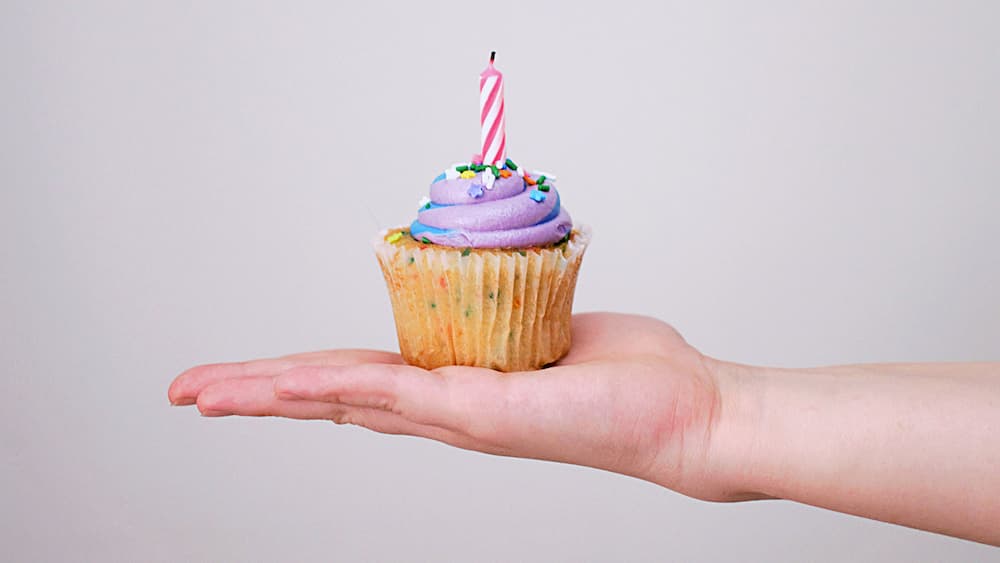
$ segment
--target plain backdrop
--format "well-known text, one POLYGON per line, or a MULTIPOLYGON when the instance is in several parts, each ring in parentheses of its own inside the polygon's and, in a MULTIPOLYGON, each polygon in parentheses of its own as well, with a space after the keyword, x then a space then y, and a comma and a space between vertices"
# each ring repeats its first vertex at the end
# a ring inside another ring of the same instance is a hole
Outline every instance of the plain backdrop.
POLYGON ((329 423, 263 419, 202 419, 193 408, 171 408, 165 396, 170 379, 191 365, 335 347, 396 348, 388 298, 368 241, 379 228, 409 222, 434 175, 478 151, 478 77, 492 49, 505 76, 509 153, 516 161, 557 174, 565 207, 595 230, 578 286, 576 309, 646 313, 671 322, 703 352, 727 360, 785 366, 901 360, 1000 360, 1000 4, 993 2, 588 2, 560 5, 537 2, 6 2, 0 6, 0 559, 15 561, 718 561, 1000 561, 999 549, 780 501, 733 504, 701 503, 639 480, 579 467, 495 457, 329 423))

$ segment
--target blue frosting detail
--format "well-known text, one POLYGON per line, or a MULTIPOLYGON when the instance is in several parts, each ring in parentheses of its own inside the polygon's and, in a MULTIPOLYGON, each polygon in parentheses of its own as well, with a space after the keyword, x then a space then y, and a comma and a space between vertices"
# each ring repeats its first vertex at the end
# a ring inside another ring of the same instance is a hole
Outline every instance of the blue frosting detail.
POLYGON ((441 174, 436 177, 435 178, 432 183, 436 183, 442 181, 446 179, 446 175, 443 171, 441 174))
POLYGON ((559 215, 560 211, 561 203, 561 199, 557 193, 556 197, 557 197, 556 203, 552 210, 548 215, 539 221, 536 225, 548 222, 553 220, 559 215))
POLYGON ((454 230, 448 229, 442 229, 429 226, 419 222, 418 220, 414 220, 411 225, 410 230, 411 236, 418 239, 417 235, 428 233, 434 235, 446 235, 454 232, 454 230))
POLYGON ((419 208, 417 212, 431 209, 447 207, 450 207, 457 204, 439 204, 432 201, 419 208))

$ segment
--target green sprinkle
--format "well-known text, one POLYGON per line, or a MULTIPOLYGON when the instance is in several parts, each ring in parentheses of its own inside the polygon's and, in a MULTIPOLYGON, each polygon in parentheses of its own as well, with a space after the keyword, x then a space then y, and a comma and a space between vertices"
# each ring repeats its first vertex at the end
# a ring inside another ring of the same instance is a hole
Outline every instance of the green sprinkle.
POLYGON ((427 244, 431 244, 431 241, 426 237, 422 237, 421 240, 422 243, 427 244))
POLYGON ((460 173, 469 170, 469 166, 467 165, 456 166, 455 170, 460 173))
POLYGON ((495 177, 499 176, 499 172, 496 166, 494 165, 490 165, 490 168, 494 177, 495 177))
POLYGON ((535 188, 543 192, 547 192, 550 190, 550 186, 541 184, 537 184, 535 188))
POLYGON ((464 313, 465 317, 467 318, 471 316, 472 311, 471 307, 470 307, 466 309, 464 313))
POLYGON ((542 175, 536 180, 538 184, 542 184, 546 180, 546 176, 544 175, 542 175))
POLYGON ((429 203, 425 204, 424 209, 430 209, 431 207, 431 203, 427 202, 429 203))
POLYGON ((511 159, 507 158, 505 162, 506 166, 510 169, 515 171, 519 168, 518 167, 511 159))
POLYGON ((523 250, 518 250, 518 253, 523 257, 527 256, 526 255, 526 252, 523 250))
POLYGON ((568 234, 554 244, 559 245, 564 244, 568 242, 570 238, 570 234, 568 234))
POLYGON ((410 256, 408 262, 409 264, 413 264, 415 262, 415 258, 412 256, 410 256))
POLYGON ((482 164, 472 165, 471 169, 476 172, 481 172, 485 170, 486 166, 482 164))
POLYGON ((431 301, 430 306, 433 309, 437 308, 436 307, 436 303, 432 302, 431 301))
POLYGON ((491 300, 495 299, 494 298, 494 292, 492 291, 490 291, 488 295, 488 298, 491 300))
POLYGON ((462 252, 461 256, 469 256, 470 252, 471 254, 471 249, 469 248, 465 248, 462 252))

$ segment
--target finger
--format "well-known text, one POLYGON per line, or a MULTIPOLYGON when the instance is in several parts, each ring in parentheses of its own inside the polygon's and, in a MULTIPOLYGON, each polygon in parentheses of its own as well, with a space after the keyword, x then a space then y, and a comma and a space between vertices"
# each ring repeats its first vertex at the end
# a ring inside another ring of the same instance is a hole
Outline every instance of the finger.
POLYGON ((406 435, 427 438, 454 445, 460 439, 455 433, 439 427, 415 423, 395 413, 375 408, 341 406, 342 411, 331 419, 338 424, 349 424, 363 427, 381 433, 395 435, 406 435))
POLYGON ((205 388, 197 397, 197 407, 204 416, 226 416, 230 415, 251 416, 278 416, 297 419, 331 419, 343 414, 344 406, 324 402, 279 400, 274 393, 274 378, 269 376, 252 376, 236 379, 230 379, 217 382, 205 388))
POLYGON ((415 423, 440 427, 468 434, 479 421, 489 421, 504 404, 503 374, 482 368, 452 367, 429 371, 414 366, 390 364, 361 364, 349 366, 311 366, 294 368, 280 375, 275 382, 275 390, 279 398, 327 401, 344 405, 375 408, 395 413, 415 423))
POLYGON ((402 363, 401 356, 385 351, 346 349, 296 354, 282 357, 241 362, 210 364, 191 368, 175 378, 168 390, 168 397, 172 405, 193 405, 201 390, 210 385, 226 379, 267 375, 274 375, 298 365, 346 365, 371 362, 390 363, 402 363))

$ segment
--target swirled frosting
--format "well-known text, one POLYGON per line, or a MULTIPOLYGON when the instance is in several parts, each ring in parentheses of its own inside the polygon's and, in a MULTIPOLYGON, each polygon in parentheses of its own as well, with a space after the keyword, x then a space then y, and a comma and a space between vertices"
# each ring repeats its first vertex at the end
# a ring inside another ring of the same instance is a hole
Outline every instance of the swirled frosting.
POLYGON ((410 235, 417 240, 452 247, 495 248, 523 248, 549 245, 558 242, 569 234, 572 228, 571 218, 561 203, 553 178, 540 173, 526 173, 508 160, 508 165, 500 168, 496 176, 490 167, 477 171, 460 169, 474 167, 460 165, 452 168, 436 178, 430 187, 430 200, 419 207, 417 219, 410 226, 410 235))

